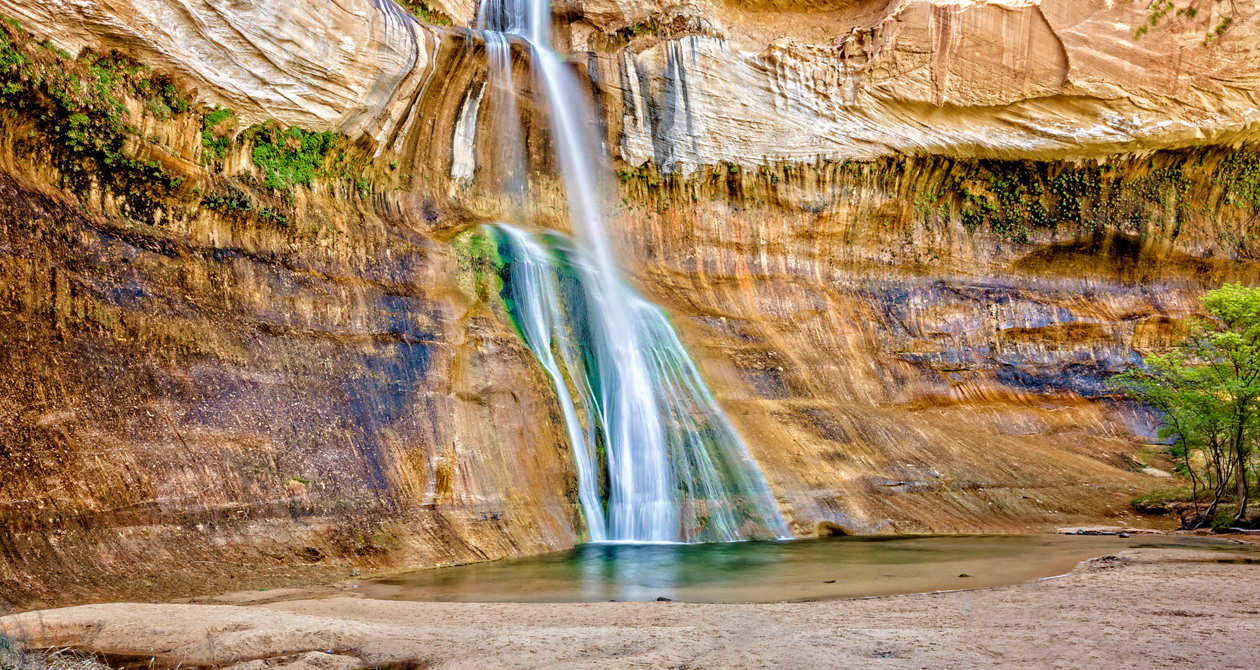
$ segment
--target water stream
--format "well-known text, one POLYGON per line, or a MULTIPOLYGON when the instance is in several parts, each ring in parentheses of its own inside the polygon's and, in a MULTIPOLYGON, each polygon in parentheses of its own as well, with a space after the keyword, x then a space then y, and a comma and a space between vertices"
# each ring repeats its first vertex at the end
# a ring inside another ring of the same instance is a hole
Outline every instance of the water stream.
MULTIPOLYGON (((603 180, 609 172, 592 110, 576 77, 549 44, 551 8, 547 0, 486 0, 477 16, 491 59, 491 77, 511 77, 509 41, 522 39, 529 48, 536 79, 542 89, 576 243, 554 233, 535 233, 502 223, 486 229, 497 240, 503 261, 504 298, 526 342, 553 381, 562 406, 580 480, 579 497, 592 541, 655 542, 728 541, 789 536, 788 530, 758 466, 715 401, 663 313, 632 290, 623 279, 606 228, 603 180)), ((506 147, 520 146, 520 119, 503 125, 513 137, 495 138, 506 147)))

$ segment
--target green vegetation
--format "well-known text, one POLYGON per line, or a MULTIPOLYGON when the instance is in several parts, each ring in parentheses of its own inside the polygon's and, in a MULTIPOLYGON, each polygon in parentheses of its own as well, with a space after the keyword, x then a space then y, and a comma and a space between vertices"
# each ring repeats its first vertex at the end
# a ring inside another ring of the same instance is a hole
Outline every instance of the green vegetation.
POLYGON ((226 214, 236 213, 253 215, 263 222, 270 223, 282 228, 290 225, 290 220, 287 215, 270 207, 256 205, 251 197, 237 188, 229 186, 224 190, 202 196, 201 203, 206 208, 226 214))
MULTIPOLYGON (((349 156, 340 136, 330 131, 316 132, 293 126, 286 128, 273 121, 252 126, 233 139, 238 120, 232 109, 216 108, 206 114, 203 120, 202 142, 207 163, 217 163, 222 161, 236 142, 249 149, 252 162, 262 173, 262 181, 265 188, 291 196, 290 191, 296 186, 310 186, 316 178, 340 179, 361 197, 366 198, 372 195, 373 185, 367 174, 373 164, 371 160, 353 159, 349 156)), ((242 194, 224 196, 226 200, 214 204, 249 212, 249 207, 241 207, 242 194)), ((265 208, 253 210, 265 219, 285 224, 288 219, 265 208)), ((390 169, 397 169, 396 161, 390 169)))
POLYGON ((295 185, 309 185, 322 167, 329 152, 334 147, 337 137, 333 132, 310 132, 295 126, 284 129, 277 123, 270 122, 254 126, 244 133, 244 141, 253 147, 251 155, 254 164, 263 171, 265 187, 275 190, 286 190, 295 185))
POLYGON ((1184 196, 1189 186, 1179 167, 1151 167, 1143 174, 1122 179, 1112 174, 1113 166, 1092 164, 1054 164, 1030 161, 979 160, 967 176, 954 179, 946 188, 958 194, 958 210, 964 227, 973 232, 985 224, 996 234, 1018 242, 1027 242, 1036 228, 1050 228, 1065 223, 1088 227, 1109 227, 1140 231, 1153 210, 1165 211, 1170 202, 1174 221, 1179 222, 1186 216, 1187 200, 1184 196))
POLYGON ((491 235, 478 228, 469 228, 462 232, 453 239, 452 244, 459 258, 473 264, 487 263, 496 268, 502 266, 504 260, 500 257, 498 241, 491 235))
POLYGON ((1118 391, 1153 406, 1163 412, 1162 436, 1173 439, 1168 452, 1178 461, 1178 472, 1189 479, 1191 511, 1181 518, 1186 528, 1210 527, 1219 528, 1241 524, 1247 517, 1249 500, 1260 479, 1260 465, 1256 457, 1260 434, 1260 289, 1230 283, 1205 295, 1201 300, 1208 317, 1196 323, 1185 342, 1165 352, 1149 355, 1138 365, 1112 379, 1118 391), (1232 511, 1226 505, 1232 498, 1232 511))
POLYGON ((639 181, 653 188, 661 185, 662 181, 661 176, 650 164, 644 164, 632 170, 618 170, 617 174, 620 183, 626 184, 632 181, 639 181))
MULTIPOLYGON (((1191 20, 1197 17, 1199 10, 1188 3, 1184 6, 1178 7, 1179 3, 1172 0, 1155 0, 1149 4, 1146 21, 1135 29, 1135 38, 1141 38, 1171 15, 1175 17, 1191 20)), ((1203 41, 1205 45, 1224 34, 1233 24, 1235 20, 1233 14, 1236 10, 1232 1, 1228 3, 1230 13, 1220 18, 1205 36, 1203 41)), ((1222 4, 1220 0, 1216 0, 1217 4, 1222 4)))
MULTIPOLYGON (((1135 32, 1135 36, 1139 37, 1146 34, 1150 28, 1158 25, 1175 7, 1175 3, 1171 0, 1154 0, 1149 7, 1149 13, 1147 18, 1147 22, 1140 26, 1135 32)), ((1192 7, 1177 10, 1177 16, 1187 15, 1192 18, 1197 14, 1197 10, 1192 7)))
MULTIPOLYGON (((1089 230, 1111 229, 1142 234, 1162 233, 1173 236, 1195 213, 1212 221, 1219 215, 1218 202, 1237 207, 1254 216, 1260 209, 1260 162, 1253 147, 1230 149, 1214 148, 1161 152, 1145 158, 1074 162, 940 159, 948 163, 915 171, 930 178, 904 184, 888 183, 884 188, 909 188, 916 194, 914 204, 919 215, 956 216, 968 232, 987 230, 1013 241, 1028 242, 1036 230, 1068 226, 1089 230), (1209 192, 1208 181, 1223 187, 1214 194, 1209 192)), ((890 163, 891 159, 878 165, 876 173, 904 173, 905 167, 890 163)), ((1243 252, 1244 239, 1222 242, 1243 252)), ((865 179, 860 171, 852 173, 859 179, 865 179)))
POLYGON ((67 51, 54 45, 50 41, 46 40, 40 44, 45 49, 50 51, 64 60, 70 60, 74 57, 67 51))
MULTIPOLYGON (((986 229, 1011 241, 1028 242, 1035 231, 1067 225, 1087 229, 1111 228, 1136 232, 1146 231, 1151 221, 1171 220, 1174 229, 1190 215, 1189 181, 1183 173, 1183 164, 1189 160, 1201 166, 1201 157, 1185 156, 1157 164, 1154 160, 1145 165, 1084 162, 1018 161, 986 159, 951 160, 939 169, 924 168, 916 174, 934 175, 928 180, 908 184, 916 194, 914 204, 918 216, 935 215, 946 220, 956 215, 968 233, 986 229)), ((887 160, 875 166, 875 175, 905 175, 906 165, 887 160)), ((851 162, 842 166, 855 180, 872 179, 870 167, 851 162)), ((905 188, 896 184, 886 184, 886 188, 905 188)))
POLYGON ((1255 211, 1260 211, 1260 157, 1256 153, 1244 151, 1235 151, 1228 154, 1221 162, 1213 177, 1214 182, 1225 188, 1225 202, 1236 207, 1249 208, 1255 211))
MULTIPOLYGON (((793 198, 781 189, 787 184, 804 184, 819 188, 868 188, 897 195, 913 204, 913 216, 921 223, 958 221, 968 233, 991 233, 1014 242, 1027 243, 1041 232, 1109 230, 1174 239, 1187 223, 1212 226, 1224 250, 1248 259, 1260 255, 1260 230, 1251 225, 1260 220, 1260 149, 1250 144, 1235 147, 1213 146, 1160 151, 1140 156, 1115 156, 1105 160, 1056 161, 977 159, 901 155, 867 161, 822 162, 812 165, 773 164, 745 170, 731 163, 717 163, 691 175, 663 174, 654 163, 623 167, 616 173, 627 205, 650 199, 659 208, 698 198, 793 198)), ((902 216, 897 214, 881 219, 883 225, 902 216)))
POLYGON ((1192 503, 1196 496, 1189 483, 1171 488, 1157 490, 1132 499, 1131 503, 1137 511, 1145 513, 1167 513, 1166 507, 1169 503, 1176 502, 1192 503))
MULTIPOLYGON (((183 184, 185 177, 168 172, 172 150, 162 144, 161 130, 145 137, 137 128, 145 124, 144 117, 164 121, 200 114, 203 163, 219 168, 237 142, 249 150, 266 189, 283 192, 297 185, 309 185, 316 176, 334 176, 321 170, 330 149, 339 141, 333 133, 281 127, 273 123, 256 126, 237 137, 238 118, 233 110, 221 107, 197 110, 192 97, 169 77, 116 52, 103 55, 87 51, 75 57, 47 42, 39 43, 8 19, 0 21, 0 113, 21 129, 13 141, 15 150, 30 156, 47 156, 61 176, 64 187, 84 195, 98 186, 109 192, 123 194, 121 214, 130 222, 151 222, 163 199, 183 184)), ((291 224, 287 213, 257 203, 259 198, 238 187, 212 182, 207 194, 194 190, 206 208, 245 216, 282 227, 291 224)), ((369 196, 372 186, 360 170, 353 170, 346 160, 334 174, 350 181, 357 192, 369 196)))
POLYGON ((620 29, 613 36, 613 40, 619 44, 627 44, 635 38, 644 35, 651 35, 660 33, 662 26, 656 18, 652 17, 645 21, 639 22, 620 29))
POLYGON ((346 147, 341 136, 271 123, 257 125, 242 132, 235 111, 224 107, 204 108, 170 76, 153 70, 121 53, 99 54, 86 49, 76 57, 48 41, 39 42, 11 19, 0 17, 0 119, 15 155, 49 166, 56 174, 60 187, 85 199, 79 206, 86 213, 97 207, 87 200, 107 193, 121 223, 131 229, 168 225, 174 202, 184 200, 250 224, 263 223, 292 229, 293 188, 311 185, 316 178, 345 182, 347 192, 366 198, 373 194, 372 159, 346 147), (168 145, 199 121, 201 160, 207 169, 199 172, 195 183, 184 186, 190 172, 185 157, 168 145), (259 177, 223 175, 225 160, 235 152, 250 155, 259 177), (329 155, 334 147, 341 149, 334 160, 329 155))
POLYGON ((158 157, 166 150, 140 135, 126 101, 139 101, 148 112, 161 119, 191 111, 191 100, 166 77, 119 53, 97 54, 86 50, 76 58, 47 42, 37 43, 15 20, 0 21, 0 111, 11 119, 29 121, 31 125, 14 139, 14 150, 27 155, 47 156, 60 174, 65 187, 83 194, 98 185, 107 191, 123 194, 123 215, 146 221, 157 195, 181 186, 184 178, 167 173, 158 157))
POLYGON ((459 269, 457 284, 464 293, 474 300, 481 301, 488 300, 491 296, 499 295, 503 288, 500 272, 505 262, 499 252, 499 244, 497 233, 485 231, 482 227, 473 227, 463 231, 452 239, 451 244, 457 260, 459 269))
POLYGON ((202 145, 205 150, 204 156, 207 162, 220 162, 225 158, 232 141, 232 136, 237 124, 237 118, 232 109, 216 107, 203 116, 202 127, 202 145))
POLYGON ((448 26, 453 24, 451 19, 446 15, 440 11, 433 8, 421 0, 398 0, 399 4, 425 23, 448 26))

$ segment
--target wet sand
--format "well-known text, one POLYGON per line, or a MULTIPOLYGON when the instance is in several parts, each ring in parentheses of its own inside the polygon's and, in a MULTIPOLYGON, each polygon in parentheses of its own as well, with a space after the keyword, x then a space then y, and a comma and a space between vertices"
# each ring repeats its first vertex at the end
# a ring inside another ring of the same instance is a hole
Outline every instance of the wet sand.
POLYGON ((93 605, 0 617, 0 631, 38 646, 80 646, 118 659, 156 657, 159 664, 345 669, 377 665, 453 668, 597 668, 644 667, 698 668, 827 667, 947 668, 962 667, 1254 668, 1260 653, 1260 566, 1253 557, 1183 549, 1136 549, 1086 561, 1064 577, 1013 586, 950 592, 780 604, 586 603, 549 604, 397 602, 340 596, 252 605, 93 605))

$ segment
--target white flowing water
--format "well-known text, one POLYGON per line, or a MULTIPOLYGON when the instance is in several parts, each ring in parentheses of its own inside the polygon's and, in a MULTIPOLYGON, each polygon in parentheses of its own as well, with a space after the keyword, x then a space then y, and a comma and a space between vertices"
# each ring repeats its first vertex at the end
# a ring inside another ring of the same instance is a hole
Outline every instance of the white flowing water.
POLYGON ((528 233, 501 223, 497 228, 507 238, 502 242, 516 252, 510 278, 505 287, 510 293, 512 313, 525 340, 552 380, 563 412, 578 471, 579 483, 579 499, 587 524, 591 541, 606 541, 608 537, 598 487, 595 423, 589 415, 580 418, 577 403, 587 412, 596 406, 580 355, 565 331, 559 282, 549 251, 528 233), (560 361, 571 376, 566 380, 560 361))
POLYGON ((554 149, 558 156, 571 219, 580 246, 556 234, 534 235, 503 224, 486 231, 497 238, 504 263, 505 297, 524 339, 553 380, 562 405, 580 476, 579 496, 592 541, 676 542, 681 541, 730 541, 754 537, 787 537, 788 530, 756 463, 712 397, 662 311, 636 294, 622 279, 603 220, 605 205, 601 180, 607 170, 593 114, 576 77, 549 45, 550 9, 548 0, 485 0, 478 17, 490 52, 492 74, 503 69, 492 62, 502 54, 495 34, 522 37, 529 46, 538 83, 545 94, 554 149))
POLYGON ((496 148, 499 186, 505 194, 517 197, 523 196, 525 187, 524 152, 523 142, 520 132, 520 116, 516 98, 517 92, 514 79, 510 41, 504 33, 485 29, 485 18, 479 15, 478 22, 484 39, 489 68, 489 83, 492 87, 491 106, 495 112, 493 120, 493 133, 498 141, 496 148))

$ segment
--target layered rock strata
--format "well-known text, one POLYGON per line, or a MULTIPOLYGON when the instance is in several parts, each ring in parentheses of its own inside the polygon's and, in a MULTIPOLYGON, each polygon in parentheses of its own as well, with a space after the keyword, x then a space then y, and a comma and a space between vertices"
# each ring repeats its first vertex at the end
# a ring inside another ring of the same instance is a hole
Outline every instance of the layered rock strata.
MULTIPOLYGON (((468 27, 427 25, 388 1, 228 3, 215 0, 0 0, 21 59, 6 59, 0 143, 0 295, 3 299, 0 434, 0 606, 27 607, 100 598, 158 597, 558 549, 581 539, 568 446, 551 386, 516 335, 466 230, 493 218, 564 229, 562 194, 552 175, 547 125, 533 104, 527 52, 513 48, 533 190, 525 211, 497 197, 494 95, 488 95, 484 45, 468 27), (105 70, 98 58, 116 50, 139 63, 105 70), (209 123, 211 105, 232 108, 236 122, 209 123), (68 74, 34 80, 33 62, 68 74)), ((1105 379, 1147 349, 1173 341, 1196 310, 1195 294, 1224 280, 1255 281, 1258 164, 1254 152, 1257 35, 1254 3, 1198 3, 1137 36, 1148 15, 1141 3, 895 0, 878 2, 578 3, 558 7, 557 21, 601 111, 619 179, 615 230, 635 284, 666 309, 765 472, 796 533, 812 534, 819 523, 855 532, 1021 531, 1126 516, 1129 499, 1156 486, 1150 416, 1107 397, 1105 379)), ((434 7, 467 26, 475 8, 454 1, 434 7)))

